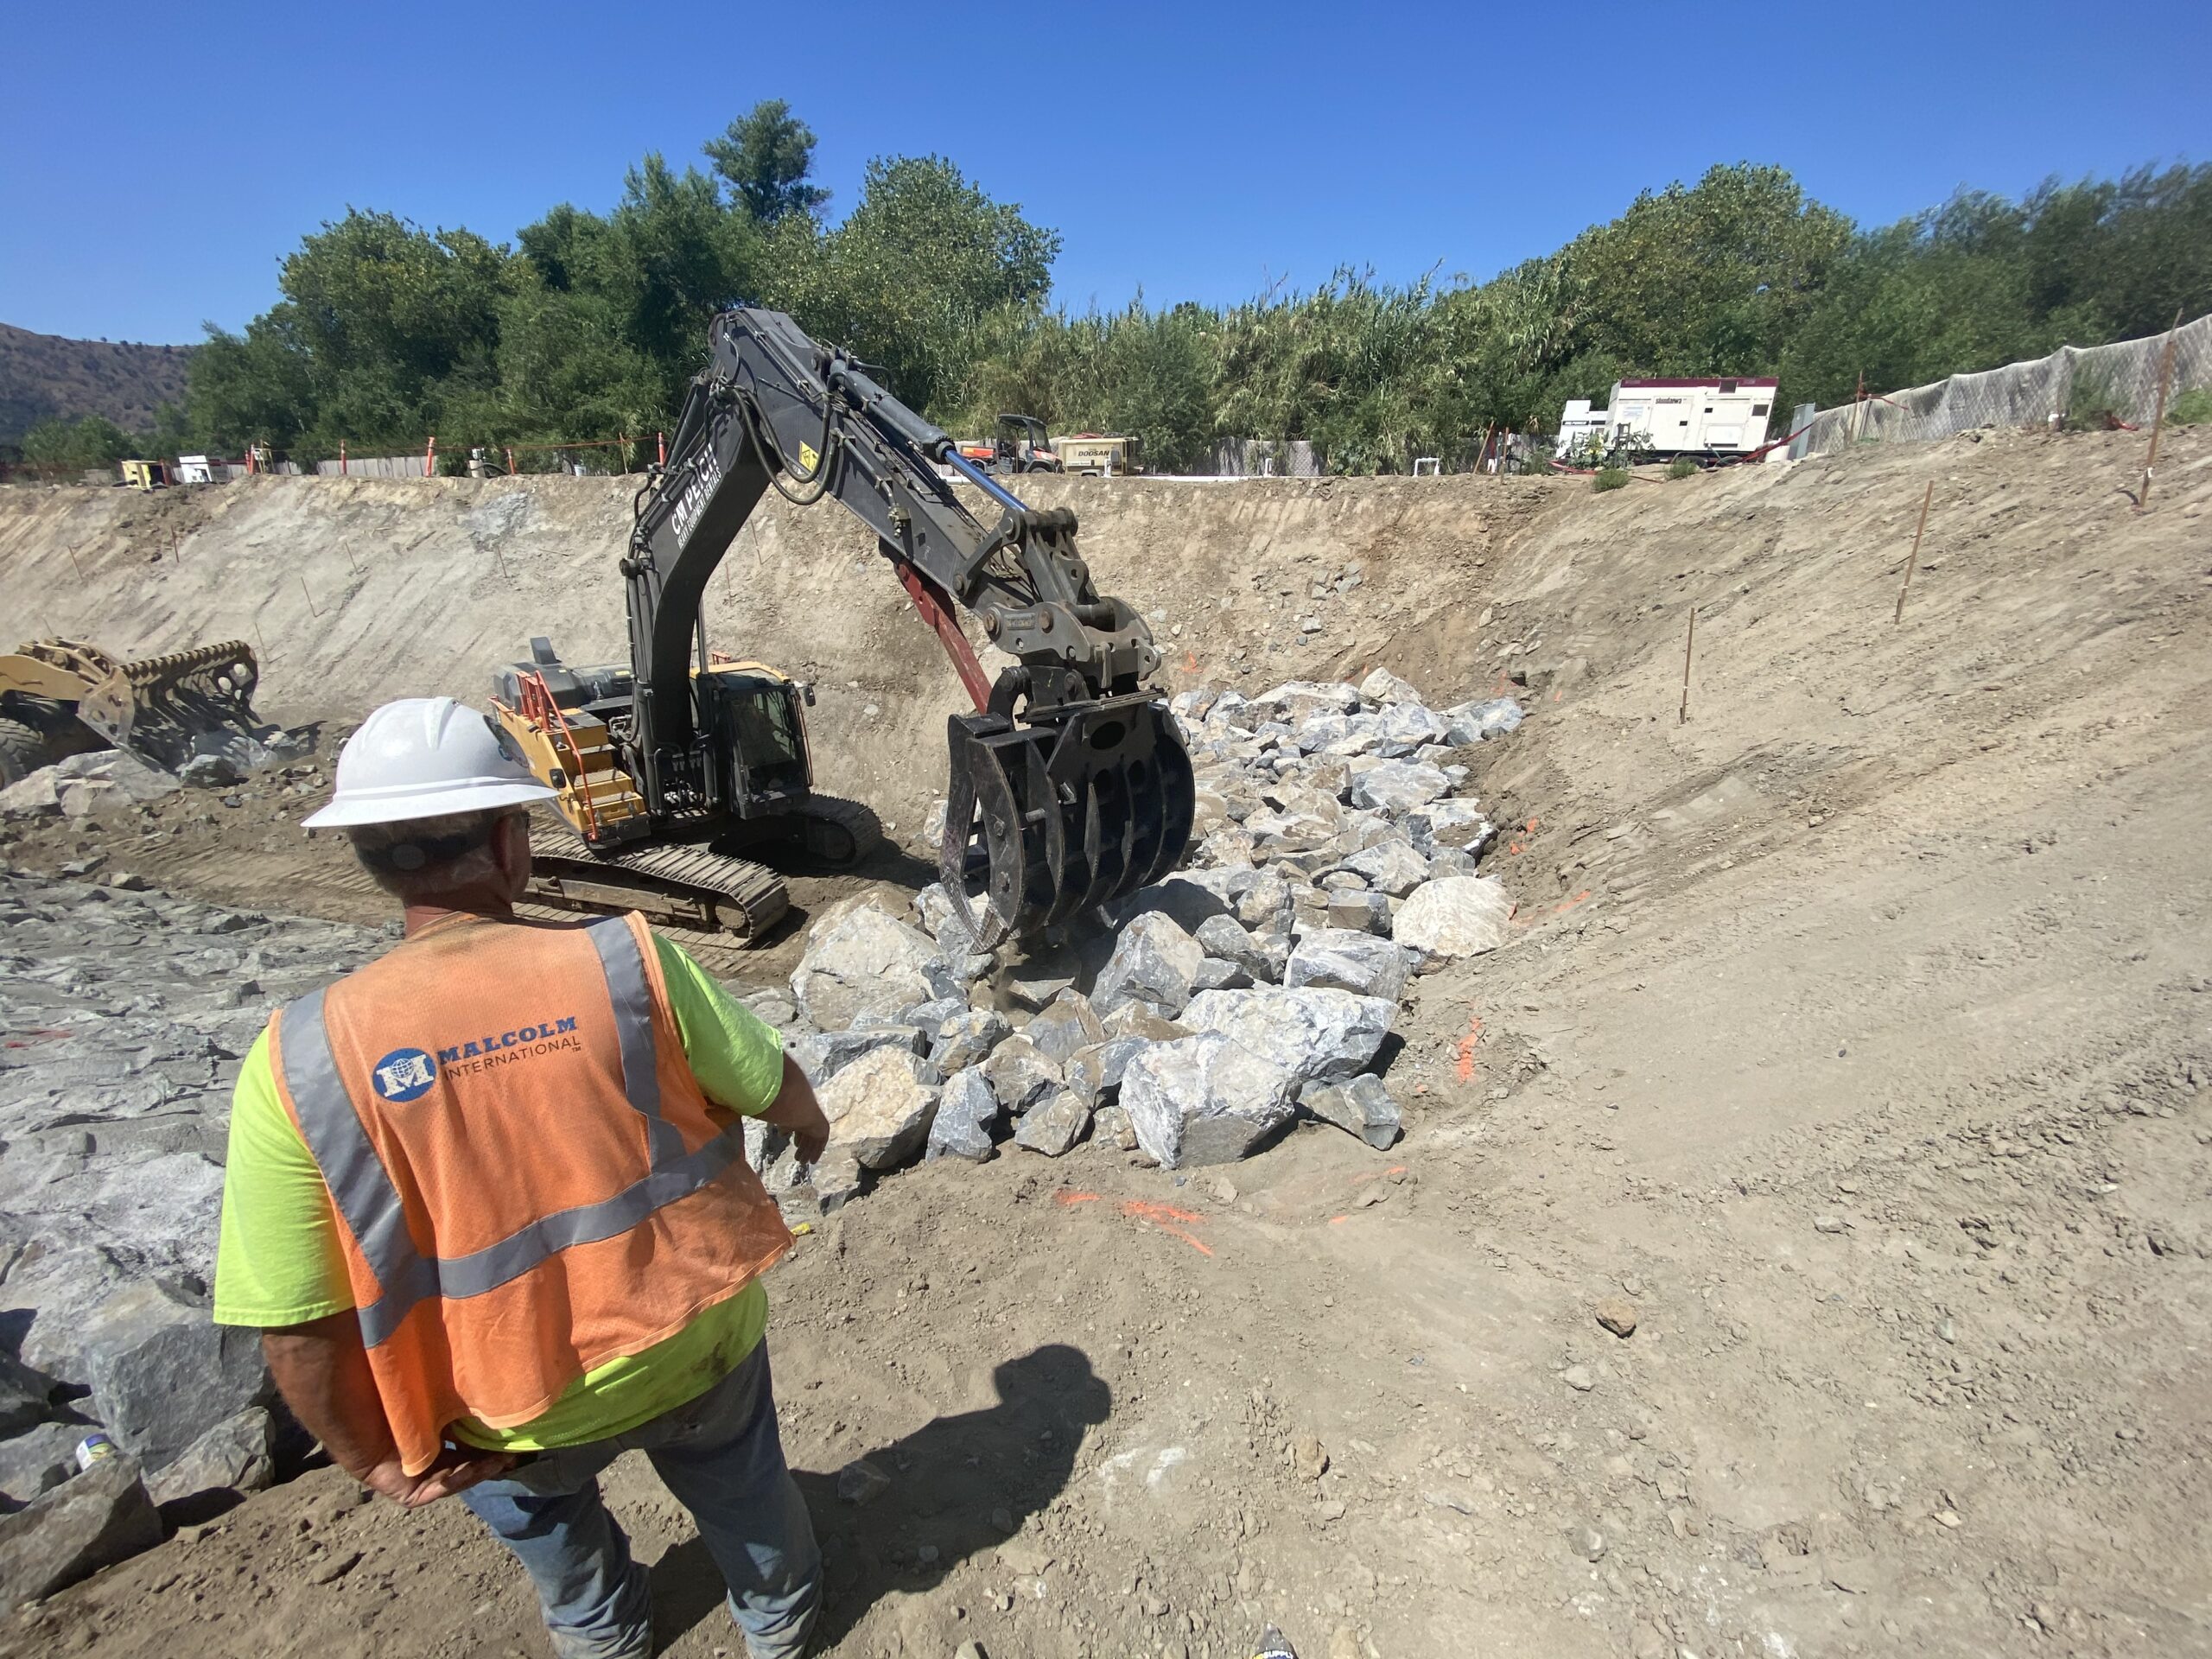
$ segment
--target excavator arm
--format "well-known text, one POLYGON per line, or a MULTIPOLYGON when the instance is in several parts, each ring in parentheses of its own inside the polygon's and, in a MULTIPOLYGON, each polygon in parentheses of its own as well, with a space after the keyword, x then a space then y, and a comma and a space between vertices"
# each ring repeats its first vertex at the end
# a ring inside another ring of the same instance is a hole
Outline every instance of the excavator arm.
POLYGON ((701 605, 709 579, 768 488, 802 505, 831 498, 867 524, 917 609, 938 633, 976 709, 949 719, 950 771, 940 874, 982 949, 1065 918, 1154 880, 1176 867, 1188 842, 1194 800, 1191 766, 1166 707, 1144 685, 1160 662, 1145 621, 1122 599, 1098 594, 1076 546, 1076 518, 1066 509, 1033 510, 964 461, 951 439, 890 395, 861 364, 810 338, 783 313, 746 308, 721 314, 711 326, 712 365, 693 381, 667 459, 641 493, 625 561, 635 700, 628 741, 635 771, 655 813, 683 810, 708 785, 691 670, 705 656, 701 605), (1016 661, 988 679, 956 620, 958 607, 977 614, 988 640, 1016 661), (999 512, 987 527, 938 473, 941 463, 969 480, 999 512))

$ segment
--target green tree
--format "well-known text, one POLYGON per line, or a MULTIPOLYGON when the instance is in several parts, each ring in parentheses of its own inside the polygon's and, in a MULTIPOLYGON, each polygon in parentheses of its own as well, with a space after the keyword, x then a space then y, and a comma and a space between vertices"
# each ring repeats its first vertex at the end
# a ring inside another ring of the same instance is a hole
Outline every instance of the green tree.
POLYGON ((126 433, 102 416, 87 415, 73 421, 51 416, 31 426, 22 439, 22 452, 26 462, 57 475, 111 465, 122 460, 147 454, 146 441, 126 433))
POLYGON ((830 193, 809 182, 817 139, 810 127, 792 116, 785 99, 762 99, 747 113, 731 122, 723 135, 702 146, 715 173, 731 186, 741 206, 756 224, 769 226, 791 213, 815 213, 829 200, 830 193))
POLYGON ((986 318, 1006 307, 1033 306, 1044 298, 1060 242, 1058 233, 1027 222, 1016 205, 994 202, 942 157, 880 159, 868 165, 859 205, 847 219, 817 240, 780 235, 773 245, 768 293, 812 332, 848 346, 887 371, 901 399, 925 410, 958 397, 969 363, 969 343, 986 318))

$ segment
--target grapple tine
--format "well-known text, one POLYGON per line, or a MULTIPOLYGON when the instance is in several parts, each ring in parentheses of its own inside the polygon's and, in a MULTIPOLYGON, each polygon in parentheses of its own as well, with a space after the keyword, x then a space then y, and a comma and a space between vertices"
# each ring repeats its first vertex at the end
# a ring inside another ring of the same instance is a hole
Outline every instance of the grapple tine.
POLYGON ((990 950, 1011 935, 1033 932, 1128 894, 1175 868, 1187 846, 1195 803, 1192 766, 1167 710, 1148 696, 1138 694, 1032 709, 1028 724, 1016 724, 1007 701, 982 715, 954 715, 949 723, 952 766, 939 874, 980 948, 990 950), (969 865, 979 841, 988 863, 979 911, 969 891, 969 865))
POLYGON ((1020 862, 1020 813, 996 754, 969 729, 976 718, 953 715, 948 725, 951 763, 939 861, 939 879, 978 950, 994 950, 1010 933, 1018 906, 1013 878, 1020 862), (972 903, 968 887, 970 846, 980 835, 986 855, 985 886, 979 905, 972 903))

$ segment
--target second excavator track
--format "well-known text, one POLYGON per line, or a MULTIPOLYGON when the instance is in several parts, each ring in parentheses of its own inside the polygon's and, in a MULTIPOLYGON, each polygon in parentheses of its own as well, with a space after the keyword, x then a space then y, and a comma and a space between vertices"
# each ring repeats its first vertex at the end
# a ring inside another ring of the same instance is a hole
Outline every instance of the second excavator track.
POLYGON ((635 908, 653 920, 757 940, 784 916, 790 905, 783 876, 763 865, 691 845, 652 845, 594 850, 582 837, 566 829, 534 823, 532 830, 533 872, 528 897, 538 903, 569 909, 606 912, 635 908))

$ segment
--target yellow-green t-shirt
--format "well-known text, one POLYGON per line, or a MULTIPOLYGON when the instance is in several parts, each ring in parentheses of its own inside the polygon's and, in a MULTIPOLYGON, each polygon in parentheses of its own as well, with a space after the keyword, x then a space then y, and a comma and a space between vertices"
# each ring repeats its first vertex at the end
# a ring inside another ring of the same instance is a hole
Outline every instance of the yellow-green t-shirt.
MULTIPOLYGON (((270 1329, 300 1325, 355 1307, 333 1206, 321 1170, 276 1094, 264 1030, 246 1056, 234 1093, 225 1179, 213 1318, 217 1324, 270 1329)), ((706 1309, 681 1332, 635 1355, 610 1359, 576 1380, 547 1412, 523 1425, 502 1431, 467 1418, 451 1427, 455 1438, 488 1449, 536 1451, 601 1440, 621 1433, 696 1397, 727 1375, 760 1342, 768 1317, 766 1292, 758 1280, 741 1293, 706 1309)), ((777 1033, 735 1001, 677 945, 655 935, 670 1006, 692 1071, 710 1101, 743 1116, 756 1115, 771 1105, 782 1084, 782 1050, 777 1033)))

